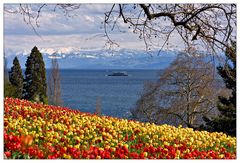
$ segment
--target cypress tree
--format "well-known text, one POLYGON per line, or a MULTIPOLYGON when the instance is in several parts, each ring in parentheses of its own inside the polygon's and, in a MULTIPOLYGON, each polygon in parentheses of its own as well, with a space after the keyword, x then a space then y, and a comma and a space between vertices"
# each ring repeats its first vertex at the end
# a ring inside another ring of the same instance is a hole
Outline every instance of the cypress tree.
POLYGON ((227 48, 225 53, 228 62, 223 66, 221 66, 217 67, 218 72, 223 79, 225 84, 227 88, 231 90, 231 95, 228 97, 219 97, 218 105, 218 109, 220 113, 221 114, 217 117, 211 119, 204 117, 205 123, 206 121, 206 126, 205 128, 210 131, 223 132, 227 134, 232 136, 236 136, 236 42, 233 42, 231 47, 227 48))
POLYGON ((7 66, 7 59, 8 58, 4 57, 4 83, 9 82, 9 78, 7 66))
POLYGON ((47 97, 47 93, 46 74, 45 66, 42 55, 36 46, 32 49, 30 56, 28 56, 25 66, 26 66, 24 84, 24 91, 23 89, 24 95, 24 99, 25 99, 38 102, 48 103, 47 97))
POLYGON ((14 86, 15 91, 14 96, 16 98, 20 98, 20 99, 22 98, 23 86, 23 79, 22 70, 17 57, 15 57, 13 61, 13 66, 12 66, 10 71, 9 72, 9 79, 10 83, 14 86))
POLYGON ((4 97, 14 97, 15 93, 15 91, 14 86, 10 83, 9 78, 7 67, 7 60, 8 59, 4 58, 4 97))

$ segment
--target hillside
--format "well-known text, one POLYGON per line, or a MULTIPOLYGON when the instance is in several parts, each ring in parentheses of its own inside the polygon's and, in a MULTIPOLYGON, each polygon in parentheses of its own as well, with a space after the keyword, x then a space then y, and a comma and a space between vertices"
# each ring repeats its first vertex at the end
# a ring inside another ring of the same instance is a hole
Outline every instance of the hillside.
POLYGON ((167 125, 158 125, 129 120, 103 116, 98 116, 93 114, 85 113, 67 108, 45 105, 34 103, 24 100, 9 98, 5 98, 4 103, 4 153, 7 158, 21 158, 54 159, 58 158, 75 159, 83 159, 87 158, 94 159, 142 159, 146 158, 153 159, 211 159, 236 159, 236 138, 228 136, 222 133, 211 133, 204 131, 194 131, 190 128, 175 127, 167 125))

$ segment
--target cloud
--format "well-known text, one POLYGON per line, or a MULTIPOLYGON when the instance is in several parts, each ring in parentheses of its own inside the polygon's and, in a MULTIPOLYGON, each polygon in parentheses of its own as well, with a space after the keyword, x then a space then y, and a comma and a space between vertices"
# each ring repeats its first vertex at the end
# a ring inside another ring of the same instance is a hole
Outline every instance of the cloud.
POLYGON ((84 16, 86 21, 92 23, 94 23, 94 17, 86 15, 84 16))
POLYGON ((14 34, 12 35, 25 34, 34 33, 31 27, 27 25, 26 24, 23 20, 21 15, 19 14, 13 14, 5 13, 4 16, 4 33, 5 35, 9 35, 14 34))
MULTIPOLYGON (((32 23, 36 28, 38 33, 43 35, 68 34, 94 33, 103 32, 103 29, 100 29, 104 16, 104 14, 108 9, 111 5, 107 5, 101 4, 95 5, 86 4, 88 5, 81 5, 79 9, 69 13, 70 16, 64 16, 63 10, 57 9, 53 12, 54 5, 48 5, 45 9, 41 11, 40 16, 38 19, 38 23, 40 27, 37 28, 33 19, 32 23)), ((23 20, 23 16, 20 14, 16 14, 4 13, 5 34, 9 35, 20 34, 27 34, 31 35, 35 34, 31 28, 23 20)), ((5 4, 5 8, 12 8, 16 9, 18 5, 11 5, 5 4)))
MULTIPOLYGON (((111 10, 112 4, 85 4, 81 5, 79 9, 69 14, 73 17, 64 16, 64 13, 58 9, 54 12, 52 11, 54 5, 49 5, 42 11, 38 21, 40 26, 39 28, 36 28, 37 32, 41 35, 41 37, 37 36, 30 27, 30 26, 23 22, 23 17, 19 14, 14 14, 4 13, 4 46, 6 54, 10 54, 22 52, 27 53, 31 50, 33 46, 37 46, 41 49, 45 49, 47 53, 52 53, 58 49, 60 50, 58 51, 69 52, 75 49, 101 49, 105 47, 106 41, 106 37, 103 37, 104 33, 104 29, 101 28, 102 26, 101 22, 104 20, 104 13, 111 10)), ((120 45, 120 48, 125 48, 143 50, 146 48, 143 40, 138 39, 139 34, 133 34, 132 29, 129 29, 127 24, 120 20, 117 25, 120 27, 121 31, 120 32, 117 28, 113 31, 109 31, 110 33, 109 37, 120 45)), ((180 44, 177 37, 172 37, 170 42, 174 45, 178 45, 180 44)), ((9 5, 9 6, 5 4, 5 7, 17 9, 16 8, 17 5, 9 5)), ((158 39, 157 43, 161 46, 164 40, 158 39)))
MULTIPOLYGON (((73 35, 43 35, 39 37, 35 35, 7 35, 4 37, 4 41, 5 45, 4 48, 7 55, 13 54, 18 52, 29 51, 35 46, 39 47, 41 49, 47 49, 46 53, 52 54, 56 51, 66 53, 68 53, 72 51, 76 51, 78 49, 103 49, 106 43, 106 38, 100 35, 95 36, 94 34, 90 35, 86 34, 75 34, 73 35)), ((112 35, 112 39, 117 41, 121 48, 138 49, 144 49, 144 45, 142 41, 135 41, 135 40, 134 36, 130 37, 129 38, 129 34, 114 34, 116 35, 112 35)))
POLYGON ((104 13, 110 11, 111 9, 113 4, 83 4, 85 5, 81 5, 80 9, 82 12, 83 13, 89 13, 87 12, 91 11, 91 14, 94 15, 104 15, 104 13))

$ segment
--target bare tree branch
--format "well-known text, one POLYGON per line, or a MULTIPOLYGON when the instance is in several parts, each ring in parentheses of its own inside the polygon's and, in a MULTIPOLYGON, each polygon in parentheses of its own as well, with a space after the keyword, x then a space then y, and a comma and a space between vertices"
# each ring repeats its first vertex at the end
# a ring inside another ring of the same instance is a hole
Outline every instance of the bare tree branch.
POLYGON ((216 81, 213 75, 214 67, 211 62, 206 61, 206 56, 200 56, 192 49, 194 51, 189 50, 189 54, 180 54, 172 64, 164 70, 159 79, 155 84, 149 84, 145 85, 143 92, 139 100, 133 113, 136 117, 160 124, 165 123, 178 126, 180 123, 184 126, 195 128, 199 127, 200 124, 204 123, 202 117, 207 114, 209 115, 216 114, 216 102, 218 99, 218 97, 223 90, 220 86, 220 84, 216 85, 219 81, 216 81))
MULTIPOLYGON (((208 50, 212 53, 216 53, 224 51, 230 44, 232 40, 236 40, 236 4, 118 4, 118 8, 114 3, 109 11, 107 13, 106 11, 103 23, 104 23, 104 30, 106 39, 106 43, 111 48, 119 46, 115 40, 111 40, 110 34, 108 28, 112 31, 117 25, 119 30, 118 22, 122 20, 124 23, 129 24, 129 28, 133 28, 133 33, 138 34, 140 38, 145 42, 146 50, 150 50, 153 48, 160 48, 159 53, 167 45, 171 37, 170 36, 178 33, 184 44, 188 47, 193 44, 197 44, 208 50), (161 45, 157 44, 164 36, 165 39, 161 45)), ((70 13, 79 9, 82 4, 20 4, 18 10, 9 10, 4 7, 4 11, 8 13, 19 13, 23 16, 23 20, 32 28, 34 32, 38 35, 36 28, 39 27, 40 22, 38 21, 41 15, 43 8, 53 7, 53 13, 57 9, 61 10, 66 16, 70 16, 70 13), (35 6, 34 10, 32 6, 35 6)))
MULTIPOLYGON (((134 9, 139 11, 138 17, 131 16, 131 11, 123 10, 120 3, 119 6, 119 14, 122 18, 125 23, 129 23, 134 29, 134 33, 138 33, 143 40, 146 46, 147 51, 150 43, 154 42, 151 37, 155 35, 159 36, 164 34, 169 36, 172 32, 176 30, 184 41, 189 46, 191 41, 203 41, 204 45, 205 45, 216 51, 216 49, 223 50, 229 46, 229 41, 232 39, 236 39, 234 35, 234 29, 236 29, 236 8, 234 4, 169 4, 165 5, 153 4, 149 5, 145 4, 139 4, 139 8, 135 7, 134 9), (161 28, 165 25, 161 25, 161 20, 166 20, 167 17, 172 24, 173 29, 166 34, 161 28), (144 19, 144 15, 140 14, 143 11, 147 19, 144 19), (188 39, 189 36, 192 39, 188 39)), ((169 37, 167 37, 160 49, 164 47, 169 37)), ((114 17, 114 14, 111 15, 114 17)), ((128 5, 129 7, 132 5, 128 5)))

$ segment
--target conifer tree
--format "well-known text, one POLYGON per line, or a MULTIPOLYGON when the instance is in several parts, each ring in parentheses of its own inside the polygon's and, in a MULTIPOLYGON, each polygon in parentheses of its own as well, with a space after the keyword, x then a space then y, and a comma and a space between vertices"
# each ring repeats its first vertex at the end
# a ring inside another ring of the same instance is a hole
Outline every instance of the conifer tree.
POLYGON ((13 85, 15 90, 14 95, 15 98, 20 98, 20 99, 22 98, 23 88, 23 79, 22 70, 17 57, 15 57, 13 61, 13 66, 12 66, 10 71, 9 72, 9 80, 12 85, 13 85))
POLYGON ((232 91, 230 96, 228 97, 219 97, 218 108, 220 115, 217 117, 211 119, 204 117, 204 119, 206 123, 206 129, 210 131, 224 132, 225 133, 232 136, 236 136, 236 42, 233 42, 231 47, 227 49, 226 50, 225 54, 228 62, 223 66, 219 66, 218 68, 218 72, 223 79, 226 86, 226 88, 230 89, 232 91))
POLYGON ((10 83, 9 78, 7 67, 7 60, 8 59, 4 58, 4 97, 14 97, 15 93, 15 91, 14 86, 10 83))
POLYGON ((7 66, 7 59, 8 58, 4 57, 4 83, 9 82, 9 78, 7 66))
POLYGON ((28 57, 25 65, 26 65, 25 75, 24 84, 24 99, 25 99, 38 102, 48 103, 47 97, 47 93, 46 74, 45 66, 42 55, 36 46, 32 49, 30 56, 28 57))

